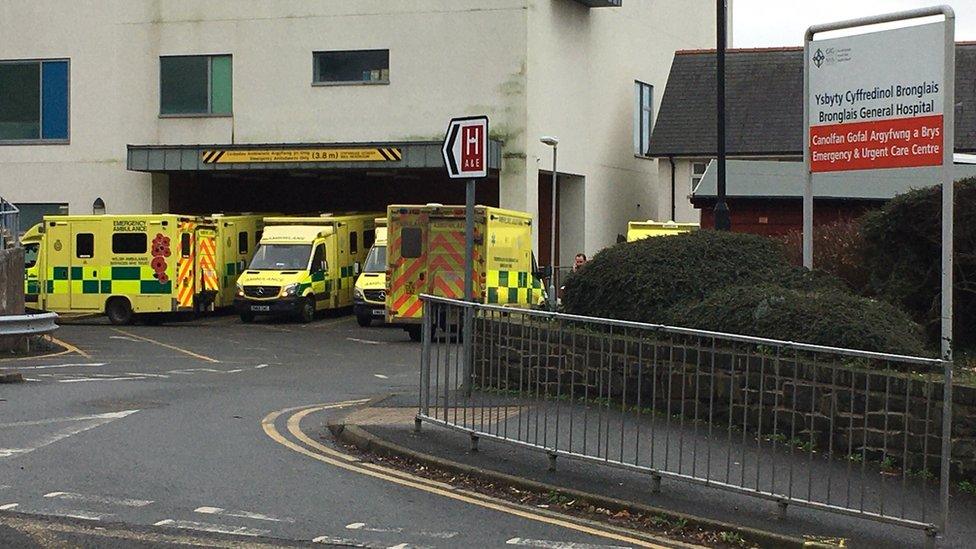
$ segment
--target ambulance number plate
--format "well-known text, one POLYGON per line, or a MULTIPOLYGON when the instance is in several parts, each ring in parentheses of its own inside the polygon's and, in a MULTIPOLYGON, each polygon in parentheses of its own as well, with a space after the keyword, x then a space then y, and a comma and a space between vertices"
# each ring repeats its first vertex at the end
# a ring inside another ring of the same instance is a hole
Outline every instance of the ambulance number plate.
POLYGON ((270 306, 268 305, 252 305, 250 308, 251 311, 260 312, 266 312, 270 311, 270 306))

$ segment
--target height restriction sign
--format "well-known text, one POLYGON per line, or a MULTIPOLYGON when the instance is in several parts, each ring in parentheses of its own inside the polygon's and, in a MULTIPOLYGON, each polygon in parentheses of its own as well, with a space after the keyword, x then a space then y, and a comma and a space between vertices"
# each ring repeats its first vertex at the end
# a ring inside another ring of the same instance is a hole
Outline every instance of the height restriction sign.
POLYGON ((442 151, 446 167, 451 178, 483 178, 488 176, 488 120, 487 116, 453 118, 449 124, 442 151))
POLYGON ((941 166, 944 160, 945 24, 940 22, 843 37, 810 41, 807 48, 811 58, 807 59, 808 91, 808 138, 810 172, 822 172, 906 167, 941 166))

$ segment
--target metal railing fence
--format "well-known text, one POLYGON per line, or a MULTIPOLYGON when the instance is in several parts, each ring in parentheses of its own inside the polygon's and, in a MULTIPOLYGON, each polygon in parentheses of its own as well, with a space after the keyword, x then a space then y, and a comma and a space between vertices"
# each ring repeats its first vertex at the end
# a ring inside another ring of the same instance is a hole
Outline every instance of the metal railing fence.
POLYGON ((946 529, 952 404, 951 364, 941 360, 835 348, 665 326, 475 304, 426 295, 417 428, 425 422, 467 432, 475 445, 480 436, 546 452, 553 468, 558 455, 649 473, 655 491, 663 479, 681 480, 776 501, 783 512, 792 504, 926 530, 931 535, 946 529))
POLYGON ((15 246, 19 243, 20 228, 19 225, 19 209, 15 206, 0 197, 0 249, 5 248, 11 244, 15 246))

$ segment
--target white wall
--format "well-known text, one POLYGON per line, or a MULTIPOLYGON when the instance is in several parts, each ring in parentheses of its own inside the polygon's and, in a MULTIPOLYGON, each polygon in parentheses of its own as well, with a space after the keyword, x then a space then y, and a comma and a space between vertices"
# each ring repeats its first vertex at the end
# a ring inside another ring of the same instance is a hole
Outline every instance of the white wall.
MULTIPOLYGON (((700 212, 690 202, 691 189, 692 163, 700 161, 708 163, 708 159, 699 159, 691 160, 683 158, 675 158, 675 217, 674 221, 681 222, 700 222, 700 212)), ((656 184, 657 193, 659 197, 657 211, 651 219, 662 221, 671 220, 671 166, 667 158, 662 158, 658 160, 659 172, 656 184)))
POLYGON ((626 0, 620 8, 588 9, 574 2, 555 0, 530 0, 529 22, 528 119, 526 204, 531 212, 537 209, 537 169, 550 169, 550 149, 537 141, 542 134, 559 136, 559 171, 585 176, 585 220, 584 241, 574 246, 590 255, 615 241, 617 233, 625 233, 627 220, 654 217, 660 200, 657 190, 658 161, 635 157, 633 145, 634 104, 634 80, 654 85, 654 112, 656 116, 675 49, 708 47, 714 42, 713 5, 705 1, 665 0, 626 0))
MULTIPOLYGON (((510 147, 520 148, 525 126, 525 80, 526 0, 494 0, 489 4, 474 0, 313 0, 96 0, 71 2, 71 10, 63 0, 9 0, 0 4, 0 60, 52 57, 71 58, 71 145, 0 145, 0 195, 14 202, 69 202, 72 213, 89 213, 93 199, 101 195, 111 213, 158 210, 165 190, 150 191, 150 175, 125 171, 126 144, 147 144, 338 142, 398 140, 440 140, 450 116, 486 113, 492 118, 493 134, 506 140, 510 147), (159 55, 233 54, 234 118, 159 118, 159 55), (312 87, 313 50, 390 49, 391 85, 312 87)), ((524 173, 524 159, 517 156, 506 159, 506 173, 524 173)), ((503 187, 509 196, 516 185, 507 177, 503 187)))

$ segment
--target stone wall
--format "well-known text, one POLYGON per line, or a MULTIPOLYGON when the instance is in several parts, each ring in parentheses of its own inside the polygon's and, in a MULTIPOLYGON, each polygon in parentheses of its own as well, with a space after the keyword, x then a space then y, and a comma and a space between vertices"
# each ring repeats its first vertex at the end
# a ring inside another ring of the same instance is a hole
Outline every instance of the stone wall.
MULTIPOLYGON (((814 448, 819 453, 832 451, 837 457, 851 456, 937 475, 940 468, 943 382, 941 372, 910 372, 903 364, 871 362, 837 355, 812 354, 659 333, 598 332, 578 326, 553 329, 542 323, 525 324, 479 319, 475 347, 474 375, 479 386, 576 401, 606 399, 631 409, 638 405, 645 410, 707 421, 724 428, 731 424, 759 436, 814 448)), ((956 385, 953 392, 952 471, 961 478, 976 479, 976 388, 956 385)))
POLYGON ((20 248, 11 248, 9 249, 0 249, 0 315, 16 315, 24 313, 24 250, 20 248))
MULTIPOLYGON (((7 315, 19 315, 25 313, 24 288, 24 248, 10 248, 8 249, 0 249, 0 316, 7 315)), ((0 337, 0 351, 21 351, 27 349, 27 339, 23 337, 0 337)))

